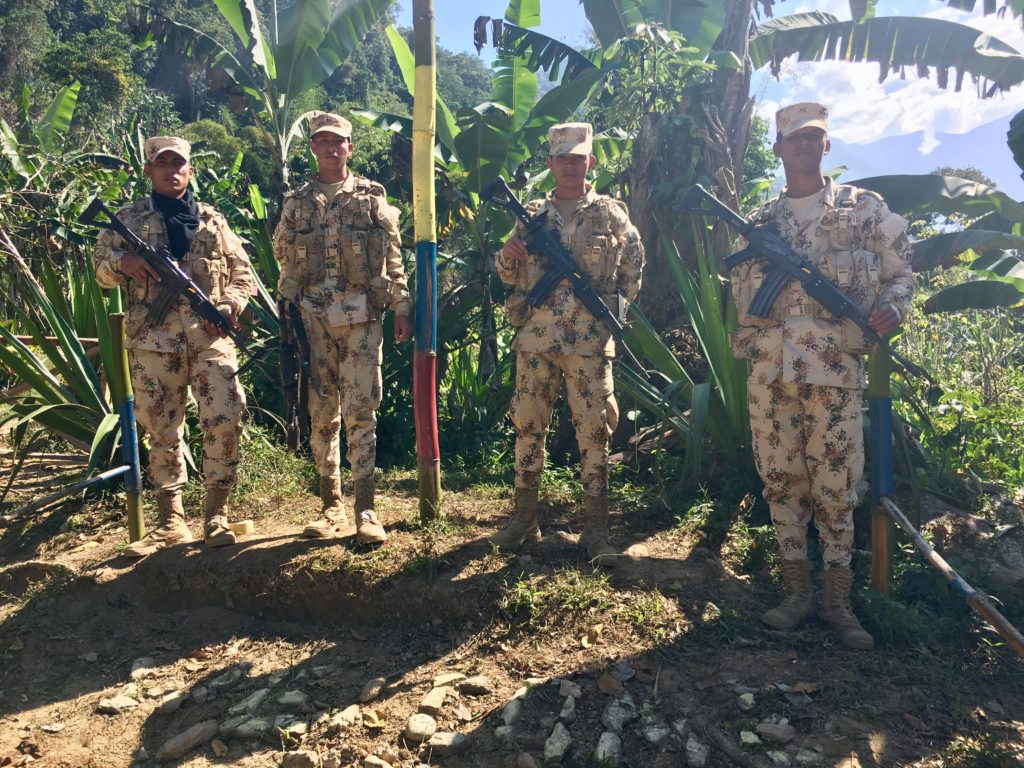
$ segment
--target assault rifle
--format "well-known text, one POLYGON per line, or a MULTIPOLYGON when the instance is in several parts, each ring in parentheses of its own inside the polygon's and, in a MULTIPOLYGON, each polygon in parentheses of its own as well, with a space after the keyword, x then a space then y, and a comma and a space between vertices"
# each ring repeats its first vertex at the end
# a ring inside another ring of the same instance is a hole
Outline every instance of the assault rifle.
POLYGON ((650 375, 625 343, 624 309, 625 305, 622 297, 618 296, 617 314, 612 312, 592 286, 588 275, 576 265, 571 254, 562 244, 557 234, 546 225, 546 215, 539 215, 531 218, 503 179, 499 176, 481 192, 481 198, 510 212, 525 226, 527 244, 530 252, 546 256, 547 269, 526 295, 530 306, 536 308, 541 306, 555 287, 567 279, 574 295, 594 317, 602 322, 617 342, 617 347, 636 370, 649 379, 650 375))
POLYGON ((870 326, 867 315, 855 304, 812 263, 795 252, 770 225, 760 225, 745 219, 700 185, 695 185, 683 199, 684 211, 714 216, 722 220, 746 239, 748 246, 723 260, 725 273, 751 258, 766 258, 768 265, 762 283, 746 312, 756 317, 767 317, 777 297, 789 281, 794 278, 801 282, 807 295, 819 303, 836 318, 853 321, 869 340, 881 347, 911 375, 928 379, 925 371, 896 350, 870 326))
POLYGON ((79 223, 87 225, 94 223, 119 235, 126 243, 130 250, 145 260, 160 278, 161 289, 156 298, 150 305, 146 317, 154 326, 162 323, 171 307, 179 296, 184 297, 197 315, 225 333, 242 350, 248 352, 246 344, 238 328, 222 313, 177 264, 166 247, 157 249, 145 242, 104 206, 103 201, 96 197, 78 219, 79 223), (101 212, 108 218, 108 222, 97 221, 97 217, 101 212))
POLYGON ((310 365, 310 349, 305 328, 298 306, 292 301, 282 297, 278 301, 279 343, 282 387, 285 397, 285 423, 288 448, 296 452, 309 434, 308 388, 311 383, 319 396, 320 392, 318 384, 312 375, 310 365))

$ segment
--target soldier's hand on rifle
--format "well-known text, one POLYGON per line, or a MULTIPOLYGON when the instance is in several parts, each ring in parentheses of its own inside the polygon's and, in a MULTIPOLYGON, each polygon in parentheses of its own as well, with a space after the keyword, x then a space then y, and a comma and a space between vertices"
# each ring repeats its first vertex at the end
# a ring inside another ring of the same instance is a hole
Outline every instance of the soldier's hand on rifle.
POLYGON ((868 319, 868 323, 875 332, 882 336, 892 333, 899 328, 902 320, 902 316, 896 307, 889 303, 885 303, 873 310, 868 319))
POLYGON ((524 241, 516 237, 510 237, 506 242, 502 249, 502 257, 507 261, 520 261, 527 259, 527 247, 524 241))
POLYGON ((157 282, 161 282, 158 274, 154 269, 146 260, 141 257, 131 253, 124 253, 121 258, 121 262, 119 268, 121 273, 131 280, 140 281, 149 278, 157 282))
MULTIPOLYGON (((219 326, 215 325, 208 320, 202 319, 202 325, 207 334, 223 338, 227 336, 226 331, 219 326)), ((226 307, 217 307, 220 312, 235 329, 239 329, 241 327, 234 318, 230 309, 226 307)))
POLYGON ((401 342, 407 341, 411 339, 413 330, 412 325, 412 320, 408 315, 396 314, 394 321, 394 337, 396 341, 401 342))

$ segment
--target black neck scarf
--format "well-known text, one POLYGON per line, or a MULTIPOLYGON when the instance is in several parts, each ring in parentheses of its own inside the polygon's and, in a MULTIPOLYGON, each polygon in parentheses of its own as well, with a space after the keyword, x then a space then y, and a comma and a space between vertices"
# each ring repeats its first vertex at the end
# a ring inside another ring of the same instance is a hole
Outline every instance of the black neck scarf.
POLYGON ((152 192, 152 201, 154 209, 163 215, 168 237, 168 246, 172 255, 176 260, 180 260, 187 254, 200 222, 198 206, 190 190, 186 190, 185 194, 179 199, 169 197, 156 192, 152 192))

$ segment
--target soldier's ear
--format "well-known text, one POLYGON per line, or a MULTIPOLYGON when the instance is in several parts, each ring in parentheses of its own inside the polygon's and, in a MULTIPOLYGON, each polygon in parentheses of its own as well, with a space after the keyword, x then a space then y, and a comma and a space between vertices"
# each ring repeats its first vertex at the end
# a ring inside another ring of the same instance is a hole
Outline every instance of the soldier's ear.
POLYGON ((596 156, 590 153, 588 161, 588 171, 592 170, 596 164, 596 156))

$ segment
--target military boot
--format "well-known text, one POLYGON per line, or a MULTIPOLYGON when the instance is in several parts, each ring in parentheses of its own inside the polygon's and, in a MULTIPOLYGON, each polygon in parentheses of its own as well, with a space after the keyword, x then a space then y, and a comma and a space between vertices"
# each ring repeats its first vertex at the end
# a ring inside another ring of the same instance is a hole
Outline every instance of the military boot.
POLYGON ((489 543, 502 549, 514 550, 526 542, 538 542, 541 538, 541 532, 539 528, 537 514, 538 487, 522 488, 517 486, 514 490, 514 506, 513 513, 508 523, 500 530, 488 538, 489 543))
POLYGON ((212 548, 235 544, 237 540, 235 533, 230 529, 227 513, 227 502, 230 491, 228 488, 215 487, 207 489, 204 512, 205 523, 204 530, 204 541, 206 546, 212 548))
POLYGON ((375 499, 375 479, 372 474, 366 477, 356 478, 354 482, 355 508, 357 530, 356 539, 357 543, 365 545, 378 545, 384 543, 387 539, 386 531, 374 513, 375 499))
POLYGON ((585 549, 587 557, 594 566, 612 567, 616 565, 619 554, 609 543, 608 522, 608 499, 607 495, 597 496, 584 495, 583 529, 578 544, 585 549))
POLYGON ((787 595, 780 605, 762 614, 760 618, 763 623, 777 630, 788 631, 795 629, 799 623, 814 612, 815 607, 813 587, 811 582, 810 563, 806 560, 784 560, 779 565, 787 591, 787 595))
POLYGON ((300 535, 305 538, 327 538, 351 536, 355 533, 354 527, 348 514, 343 505, 339 477, 320 477, 320 496, 323 504, 321 514, 319 518, 305 527, 300 535))
POLYGON ((193 541, 193 537, 186 523, 180 493, 175 491, 159 491, 156 495, 158 511, 158 527, 139 540, 129 545, 123 553, 128 557, 144 557, 162 549, 180 544, 186 544, 193 541))
POLYGON ((851 649, 866 650, 874 650, 874 640, 863 628, 853 612, 849 598, 854 576, 850 569, 833 569, 825 570, 823 575, 824 587, 821 604, 818 611, 818 616, 832 627, 838 635, 843 645, 851 649))

